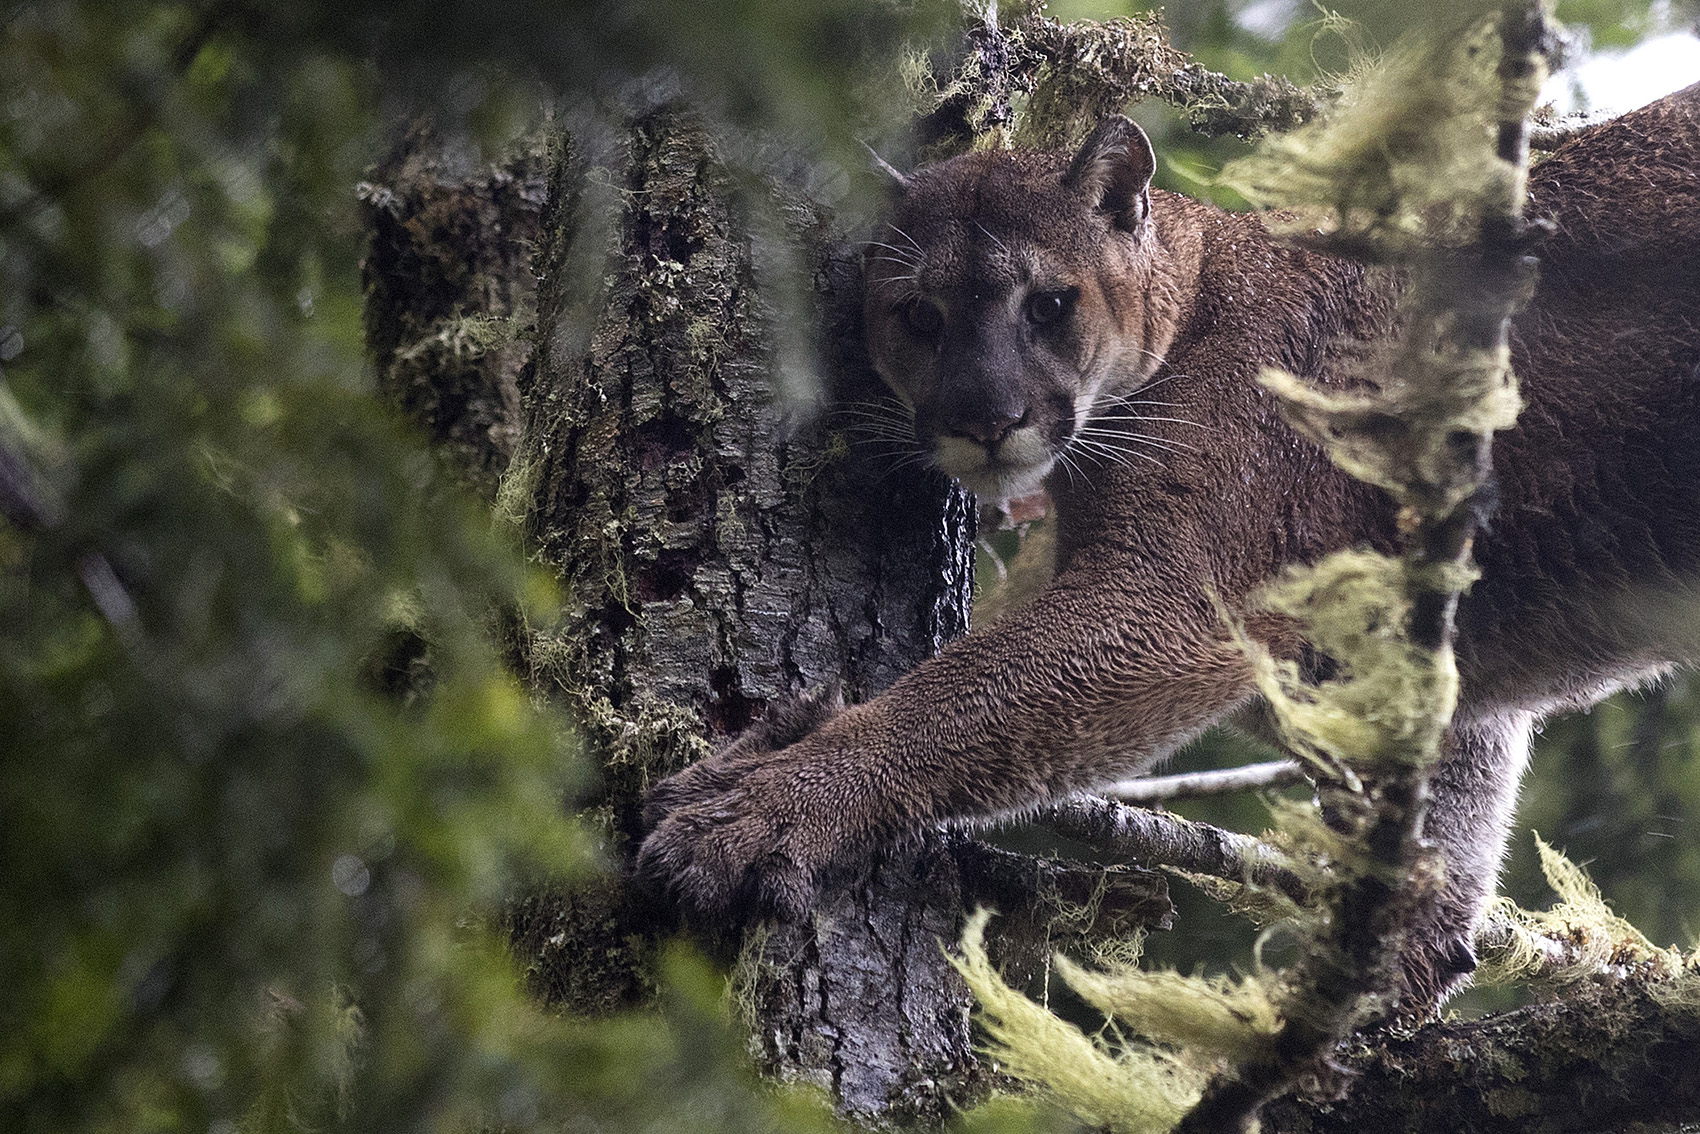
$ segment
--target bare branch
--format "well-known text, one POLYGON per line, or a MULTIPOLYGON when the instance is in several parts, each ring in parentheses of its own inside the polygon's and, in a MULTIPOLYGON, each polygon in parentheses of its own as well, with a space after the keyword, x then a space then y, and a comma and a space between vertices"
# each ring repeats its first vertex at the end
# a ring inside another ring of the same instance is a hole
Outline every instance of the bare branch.
POLYGON ((1171 928, 1173 913, 1165 875, 1139 867, 1110 867, 1008 851, 976 840, 964 839, 949 848, 961 870, 965 909, 989 904, 1006 920, 1023 919, 1052 926, 1063 922, 1067 931, 1083 935, 1128 937, 1138 927, 1171 928))
POLYGON ((1231 768, 1192 773, 1124 780, 1101 789, 1103 794, 1127 803, 1142 805, 1176 799, 1201 797, 1288 786, 1304 782, 1308 779, 1299 765, 1293 760, 1277 760, 1231 768))
POLYGON ((1305 901, 1309 892, 1278 851, 1255 837, 1192 821, 1164 812, 1131 807, 1105 799, 1087 796, 1051 806, 1038 814, 1038 821, 1065 836, 1109 852, 1128 856, 1147 864, 1159 864, 1240 883, 1277 889, 1295 901, 1305 901))

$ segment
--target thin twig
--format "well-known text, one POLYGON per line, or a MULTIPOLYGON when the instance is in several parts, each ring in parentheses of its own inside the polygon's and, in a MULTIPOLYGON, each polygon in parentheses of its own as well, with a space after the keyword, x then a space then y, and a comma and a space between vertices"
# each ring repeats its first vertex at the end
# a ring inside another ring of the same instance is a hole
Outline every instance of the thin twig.
POLYGON ((1225 769, 1123 780, 1100 789, 1103 794, 1131 804, 1148 804, 1177 799, 1202 797, 1289 786, 1305 782, 1307 778, 1299 764, 1292 760, 1278 760, 1225 769))

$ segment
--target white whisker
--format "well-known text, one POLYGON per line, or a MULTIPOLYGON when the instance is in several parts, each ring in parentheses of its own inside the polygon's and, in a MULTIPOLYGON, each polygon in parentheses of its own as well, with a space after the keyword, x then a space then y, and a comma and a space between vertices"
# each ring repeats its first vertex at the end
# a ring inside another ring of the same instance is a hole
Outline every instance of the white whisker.
POLYGON ((1070 442, 1085 452, 1092 453, 1106 459, 1116 459, 1125 466, 1132 467, 1125 461, 1120 458, 1133 457, 1145 460, 1160 467, 1166 467, 1160 459, 1134 449, 1124 449, 1109 445, 1099 440, 1084 438, 1077 434, 1070 442))
POLYGON ((1089 417, 1089 421, 1100 422, 1120 421, 1133 422, 1164 422, 1187 425, 1214 431, 1211 427, 1192 420, 1140 414, 1120 415, 1107 414, 1103 415, 1094 414, 1089 417))
POLYGON ((907 241, 917 253, 925 254, 925 249, 909 234, 894 224, 888 224, 887 227, 898 236, 907 241))
POLYGON ((1010 253, 1009 247, 998 237, 993 233, 982 223, 977 220, 973 222, 980 231, 1006 253, 1010 253))
POLYGON ((1166 438, 1117 430, 1094 430, 1089 427, 1081 427, 1080 434, 1093 437, 1101 443, 1108 443, 1112 441, 1128 441, 1174 452, 1198 452, 1196 447, 1185 443, 1166 438))
POLYGON ((1127 458, 1127 454, 1098 442, 1078 437, 1071 439, 1072 444, 1085 454, 1089 455, 1101 460, 1107 460, 1124 467, 1132 467, 1131 463, 1127 458))
POLYGON ((885 249, 894 255, 890 257, 879 257, 887 259, 896 258, 898 262, 904 263, 913 266, 919 266, 919 262, 915 258, 915 254, 908 249, 878 241, 867 241, 868 247, 875 247, 885 249))

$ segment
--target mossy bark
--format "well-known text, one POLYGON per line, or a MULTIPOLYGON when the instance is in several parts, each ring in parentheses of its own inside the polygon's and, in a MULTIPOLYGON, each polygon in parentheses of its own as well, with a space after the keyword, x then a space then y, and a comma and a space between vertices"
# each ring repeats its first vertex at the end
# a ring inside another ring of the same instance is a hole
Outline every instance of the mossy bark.
MULTIPOLYGON (((875 382, 858 350, 857 258, 834 252, 826 217, 775 187, 735 181, 720 164, 708 131, 691 113, 664 107, 635 119, 597 164, 565 148, 555 166, 537 265, 541 282, 536 362, 525 378, 523 436, 503 497, 522 518, 528 542, 560 574, 568 604, 558 625, 528 631, 524 658, 534 682, 568 704, 606 772, 594 805, 615 857, 627 860, 641 834, 641 798, 648 787, 759 719, 774 703, 836 682, 850 699, 866 698, 965 629, 971 588, 972 501, 935 474, 894 472, 854 451, 830 417, 808 422, 775 400, 776 373, 809 365, 806 354, 787 354, 783 290, 813 278, 824 380, 834 401, 875 397, 875 382), (594 230, 586 190, 616 206, 613 229, 594 230), (603 284, 592 326, 573 325, 593 275, 603 284)), ((754 1027, 758 1057, 778 1074, 821 1082, 854 1114, 943 1114, 953 1087, 974 1074, 966 991, 946 963, 938 942, 954 938, 961 919, 961 870, 941 837, 883 853, 855 877, 829 889, 807 924, 768 924, 743 945, 740 994, 754 1027)), ((566 995, 571 1007, 600 1006, 641 988, 641 955, 624 978, 606 958, 631 933, 649 929, 656 909, 614 880, 604 903, 578 895, 577 925, 557 903, 540 924, 521 924, 541 986, 566 995), (606 969, 612 989, 585 988, 585 969, 606 969)))
POLYGON ((516 379, 529 350, 523 331, 530 322, 535 286, 528 262, 544 197, 544 162, 540 153, 527 148, 502 165, 456 170, 430 127, 419 123, 359 189, 369 238, 362 268, 366 336, 380 391, 423 428, 451 476, 491 500, 518 442, 520 405, 516 379))
POLYGON ((1349 1089, 1334 1099, 1306 1091, 1268 1104, 1261 1115, 1264 1134, 1344 1134, 1367 1131, 1389 1134, 1601 1134, 1617 1131, 1687 1128, 1700 1108, 1700 1021, 1689 976, 1685 996, 1672 996, 1673 985, 1609 979, 1570 990, 1564 999, 1474 1021, 1429 1025, 1404 1038, 1383 1036, 1361 1041, 1337 1057, 1349 1089))
MULTIPOLYGON (((591 158, 564 135, 500 168, 453 175, 431 156, 437 143, 418 131, 364 190, 372 236, 367 263, 368 335, 384 388, 429 431, 450 472, 484 494, 562 581, 566 607, 550 626, 512 626, 512 659, 538 692, 570 711, 601 774, 584 812, 603 830, 615 867, 597 882, 543 888, 515 900, 508 913, 517 950, 539 995, 577 1013, 641 1004, 650 993, 656 942, 676 929, 664 902, 634 890, 623 868, 642 833, 641 798, 652 783, 738 734, 778 702, 831 685, 853 701, 870 697, 966 628, 972 584, 973 499, 938 475, 856 447, 847 421, 815 409, 883 396, 865 358, 860 325, 860 256, 802 192, 727 171, 700 119, 673 106, 634 117, 591 158), (521 368, 510 335, 531 351, 521 368)), ((978 1092, 987 1078, 970 1045, 968 993, 942 953, 975 903, 1002 909, 995 950, 1012 973, 1041 978, 1051 949, 1167 924, 1172 911, 1161 875, 1030 858, 937 832, 883 853, 829 887, 806 924, 768 923, 706 943, 734 964, 732 985, 758 1060, 771 1074, 821 1084, 853 1115, 879 1122, 938 1122, 978 1092)))

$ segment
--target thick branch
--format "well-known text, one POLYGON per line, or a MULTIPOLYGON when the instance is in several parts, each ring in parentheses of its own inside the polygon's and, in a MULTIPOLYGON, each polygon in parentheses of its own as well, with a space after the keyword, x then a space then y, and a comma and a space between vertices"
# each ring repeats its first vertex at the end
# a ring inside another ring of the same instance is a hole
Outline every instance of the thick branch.
POLYGON ((1671 997, 1654 997, 1651 985, 1632 980, 1588 985, 1567 999, 1475 1021, 1428 1025, 1405 1039, 1384 1038, 1345 1057, 1346 1070, 1355 1073, 1345 1096, 1320 1106, 1317 1099, 1291 1095, 1268 1105, 1261 1116, 1265 1133, 1356 1134, 1363 1131, 1399 1131, 1416 1134, 1492 1131, 1496 1134, 1588 1134, 1689 1122, 1700 1109, 1700 1008, 1671 997))
POLYGON ((1161 98, 1186 114, 1194 130, 1210 136, 1234 135, 1249 138, 1293 128, 1311 119, 1334 92, 1301 88, 1287 80, 1268 76, 1244 83, 1207 70, 1170 44, 1157 14, 1101 22, 1065 22, 1029 15, 1008 28, 989 23, 971 29, 954 74, 939 77, 940 104, 917 125, 918 140, 936 155, 966 149, 977 137, 994 132, 1033 148, 1063 148, 1077 143, 1101 118, 1143 98, 1161 98), (1026 109, 1018 115, 1020 96, 1027 96, 1026 109))

